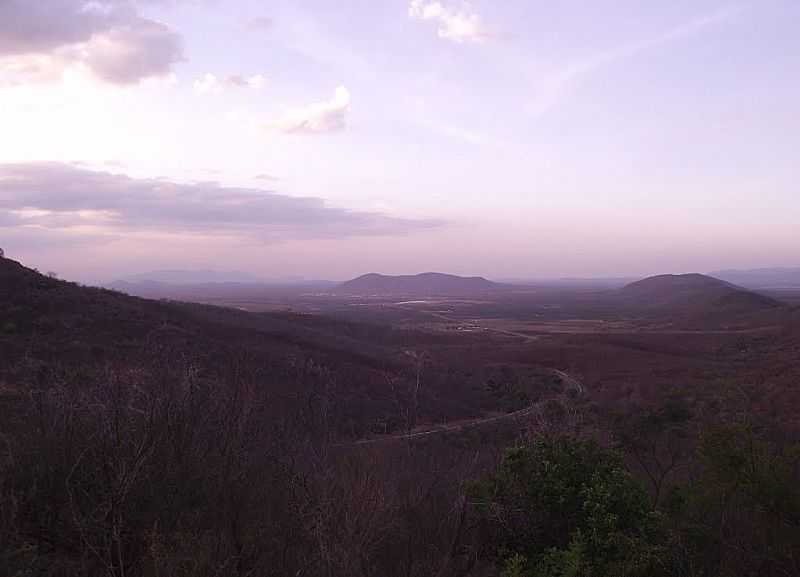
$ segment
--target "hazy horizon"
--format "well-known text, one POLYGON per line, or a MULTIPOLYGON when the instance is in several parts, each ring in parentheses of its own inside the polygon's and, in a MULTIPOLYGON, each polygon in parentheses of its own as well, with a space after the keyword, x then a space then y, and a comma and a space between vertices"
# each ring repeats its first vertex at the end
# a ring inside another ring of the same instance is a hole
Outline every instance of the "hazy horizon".
MULTIPOLYGON (((113 287, 121 284, 154 283, 177 286, 225 284, 256 285, 318 285, 342 283, 373 274, 390 277, 419 276, 426 274, 438 274, 451 275, 461 278, 482 278, 497 283, 505 284, 528 285, 559 283, 572 283, 606 285, 620 285, 655 276, 697 274, 721 278, 736 285, 736 278, 742 279, 745 286, 753 287, 752 282, 763 278, 777 283, 774 288, 780 287, 782 282, 791 282, 793 287, 800 272, 800 267, 773 267, 746 269, 722 269, 707 271, 654 271, 643 275, 541 276, 493 277, 476 272, 457 275, 445 270, 429 270, 402 272, 367 271, 344 277, 330 277, 297 275, 269 276, 256 275, 244 270, 214 269, 164 269, 134 272, 120 276, 94 278, 65 276, 54 270, 44 270, 32 263, 22 261, 23 265, 68 281, 78 282, 92 286, 113 287)), ((12 255, 5 255, 13 260, 12 255)))
POLYGON ((46 3, 4 0, 0 4, 0 242, 8 257, 80 282, 104 282, 156 270, 242 271, 266 280, 293 278, 344 280, 369 272, 408 274, 430 271, 504 279, 644 277, 652 274, 800 266, 797 235, 800 171, 800 37, 796 33, 800 4, 786 0, 760 2, 682 1, 656 5, 637 2, 549 3, 442 0, 328 1, 184 0, 52 0, 46 3))

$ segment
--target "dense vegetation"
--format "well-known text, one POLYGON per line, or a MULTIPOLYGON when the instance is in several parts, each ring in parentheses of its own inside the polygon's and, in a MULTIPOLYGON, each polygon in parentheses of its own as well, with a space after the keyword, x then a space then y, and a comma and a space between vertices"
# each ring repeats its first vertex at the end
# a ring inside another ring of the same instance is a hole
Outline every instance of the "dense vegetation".
POLYGON ((504 576, 534 575, 549 576, 572 575, 645 575, 663 567, 666 548, 661 517, 652 507, 643 488, 635 482, 624 468, 622 460, 613 453, 602 449, 595 442, 562 437, 540 437, 528 445, 509 450, 492 476, 472 488, 473 498, 484 520, 487 535, 484 539, 505 569, 504 576))
POLYGON ((598 404, 585 395, 561 391, 532 367, 494 366, 419 336, 429 357, 406 349, 414 333, 283 315, 261 317, 219 309, 145 301, 47 278, 5 259, 0 264, 0 576, 211 576, 215 575, 394 576, 788 576, 800 573, 800 444, 782 427, 756 410, 762 387, 724 383, 701 390, 667 388, 646 403, 598 404), (409 431, 439 415, 471 416, 478 410, 513 411, 526 403, 536 403, 524 421, 367 445, 353 444, 361 436, 409 431), (485 382, 454 399, 457 382, 485 382))

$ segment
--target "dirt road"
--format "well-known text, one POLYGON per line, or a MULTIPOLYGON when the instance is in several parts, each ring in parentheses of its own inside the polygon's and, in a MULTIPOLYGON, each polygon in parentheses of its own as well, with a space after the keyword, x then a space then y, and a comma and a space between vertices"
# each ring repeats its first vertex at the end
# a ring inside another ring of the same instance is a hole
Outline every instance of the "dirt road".
MULTIPOLYGON (((336 447, 350 447, 390 442, 395 441, 416 439, 433 435, 461 431, 489 424, 521 418, 533 413, 549 399, 532 404, 523 409, 514 412, 496 416, 476 419, 452 424, 439 426, 434 428, 410 433, 365 439, 349 443, 334 445, 336 447)), ((563 371, 552 369, 552 373, 561 379, 565 387, 565 391, 571 389, 575 390, 580 394, 584 394, 585 388, 581 382, 563 371)))

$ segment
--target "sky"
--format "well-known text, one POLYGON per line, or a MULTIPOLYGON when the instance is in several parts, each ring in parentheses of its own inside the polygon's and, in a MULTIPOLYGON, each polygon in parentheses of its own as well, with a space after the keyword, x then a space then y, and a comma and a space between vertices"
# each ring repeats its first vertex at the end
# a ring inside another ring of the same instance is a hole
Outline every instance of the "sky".
POLYGON ((159 269, 239 270, 267 279, 344 279, 368 272, 404 274, 434 270, 500 279, 613 276, 800 265, 800 4, 796 0, 643 2, 639 0, 335 0, 0 0, 0 244, 7 256, 70 279, 94 283, 159 269))

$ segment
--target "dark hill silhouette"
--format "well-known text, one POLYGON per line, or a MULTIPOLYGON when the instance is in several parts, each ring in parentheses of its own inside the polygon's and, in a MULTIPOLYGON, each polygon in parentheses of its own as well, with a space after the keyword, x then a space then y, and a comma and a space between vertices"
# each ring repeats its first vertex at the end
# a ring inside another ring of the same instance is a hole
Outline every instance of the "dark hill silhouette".
POLYGON ((616 299, 626 304, 654 315, 669 316, 678 324, 713 327, 749 324, 759 324, 773 322, 779 312, 785 309, 783 304, 767 296, 750 291, 710 276, 694 273, 678 275, 658 275, 634 282, 616 292, 616 299))
MULTIPOLYGON (((392 415, 397 401, 393 391, 385 386, 387 377, 401 382, 414 376, 417 363, 407 352, 409 342, 423 346, 446 338, 409 329, 317 315, 286 312, 251 313, 229 308, 168 300, 149 300, 102 288, 89 287, 49 277, 7 258, 0 262, 0 423, 3 419, 3 389, 7 384, 20 393, 19 402, 24 402, 29 389, 70 377, 78 389, 103 380, 107 371, 129 374, 159 370, 188 362, 208 379, 221 382, 240 374, 259 374, 257 382, 277 398, 291 403, 302 396, 307 388, 328 381, 337 383, 335 398, 341 411, 332 427, 347 438, 359 438, 369 433, 377 415, 392 415)), ((463 380, 442 377, 431 383, 420 418, 433 419, 444 413, 454 420, 472 417, 497 408, 496 399, 481 386, 463 390, 463 380)), ((386 433, 400 425, 394 415, 386 433)))
POLYGON ((620 289, 619 294, 634 303, 652 307, 669 306, 726 294, 737 288, 728 283, 706 275, 694 273, 677 275, 667 274, 649 277, 638 281, 633 282, 620 289))
POLYGON ((434 295, 443 296, 485 292, 500 289, 503 285, 492 282, 482 277, 464 277, 440 273, 431 272, 414 275, 389 276, 373 273, 367 274, 346 282, 336 287, 336 292, 347 294, 401 294, 434 295))
POLYGON ((375 334, 364 342, 341 335, 338 331, 352 331, 350 327, 334 323, 332 331, 313 328, 305 317, 288 313, 271 313, 249 314, 237 310, 183 302, 145 299, 104 288, 89 287, 46 276, 11 259, 0 259, 0 358, 11 360, 27 350, 45 358, 73 363, 91 362, 111 356, 123 359, 130 350, 152 345, 154 340, 167 340, 176 350, 230 348, 254 346, 289 357, 302 348, 303 353, 336 357, 336 362, 345 361, 368 367, 390 365, 394 355, 375 343, 375 334))

